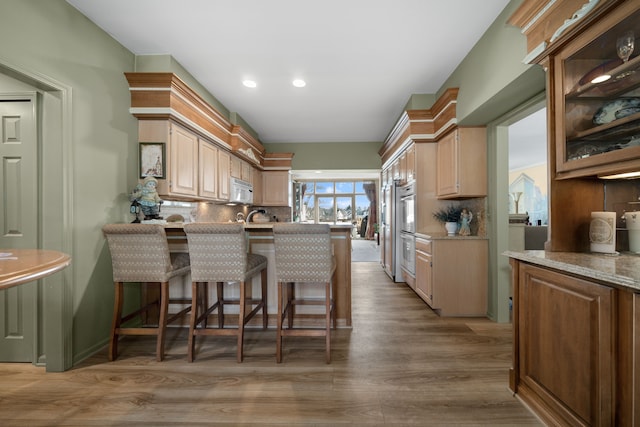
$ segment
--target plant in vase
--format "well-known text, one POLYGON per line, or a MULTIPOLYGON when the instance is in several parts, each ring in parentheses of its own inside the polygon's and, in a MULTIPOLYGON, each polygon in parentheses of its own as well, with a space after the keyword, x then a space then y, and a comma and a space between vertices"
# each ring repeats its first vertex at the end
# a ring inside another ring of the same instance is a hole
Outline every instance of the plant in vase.
POLYGON ((444 223, 447 234, 451 236, 455 235, 458 227, 458 222, 460 221, 461 213, 462 209, 453 205, 450 205, 446 207, 436 211, 433 214, 434 218, 443 223, 444 223))

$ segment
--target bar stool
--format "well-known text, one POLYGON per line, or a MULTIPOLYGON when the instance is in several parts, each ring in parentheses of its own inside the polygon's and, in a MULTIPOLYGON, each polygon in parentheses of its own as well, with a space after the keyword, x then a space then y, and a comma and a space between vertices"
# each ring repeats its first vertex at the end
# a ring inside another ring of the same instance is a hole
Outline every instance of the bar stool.
POLYGON ((113 279, 115 286, 114 310, 111 328, 108 359, 113 362, 117 357, 119 335, 157 335, 156 357, 159 362, 164 359, 164 343, 167 324, 190 311, 191 306, 183 307, 179 312, 169 315, 169 304, 191 304, 191 299, 169 299, 169 282, 171 278, 187 275, 190 271, 189 255, 185 253, 170 254, 166 236, 163 226, 156 224, 107 224, 101 228, 108 244, 112 260, 113 279), (160 295, 158 299, 124 316, 122 312, 124 299, 123 286, 124 282, 136 282, 142 284, 159 283, 160 295), (147 312, 154 306, 159 306, 159 318, 157 327, 124 327, 123 324, 137 316, 147 312))
POLYGON ((282 362, 282 336, 325 336, 326 362, 330 363, 331 324, 336 327, 335 297, 336 293, 334 276, 336 265, 332 252, 330 229, 329 224, 285 224, 275 223, 273 227, 275 254, 276 273, 278 285, 278 310, 276 358, 277 364, 282 362), (323 328, 313 327, 294 327, 295 305, 320 305, 325 307, 324 313, 325 323, 323 328), (320 286, 324 287, 324 298, 295 298, 295 287, 296 283, 301 287, 320 286), (287 328, 284 327, 284 320, 287 316, 287 328), (283 301, 285 287, 286 297, 283 301))
POLYGON ((248 253, 246 239, 243 225, 238 223, 190 223, 183 226, 187 237, 191 259, 192 293, 192 305, 194 309, 191 314, 188 348, 188 361, 192 362, 194 358, 196 336, 201 335, 228 336, 237 335, 237 362, 243 362, 243 345, 245 325, 262 309, 263 328, 266 329, 268 324, 267 301, 267 258, 261 255, 248 253), (224 328, 224 306, 228 304, 239 305, 238 328, 224 328), (224 297, 224 284, 239 282, 239 298, 233 299, 224 297), (259 273, 261 274, 261 298, 251 298, 251 279, 259 273), (217 282, 217 301, 209 307, 208 282, 217 282), (216 308, 218 316, 218 328, 207 327, 207 318, 216 308), (254 308, 247 313, 247 306, 254 308))

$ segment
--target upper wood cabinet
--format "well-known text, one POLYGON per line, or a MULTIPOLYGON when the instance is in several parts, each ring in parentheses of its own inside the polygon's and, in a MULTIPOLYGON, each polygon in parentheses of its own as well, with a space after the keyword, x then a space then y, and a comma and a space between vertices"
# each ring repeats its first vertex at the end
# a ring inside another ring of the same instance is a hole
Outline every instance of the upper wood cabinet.
POLYGON ((416 153, 415 144, 411 144, 406 150, 405 171, 405 176, 406 182, 413 182, 416 178, 416 153))
POLYGON ((198 163, 199 139, 197 135, 178 125, 168 121, 155 120, 151 121, 139 121, 139 142, 165 143, 166 162, 165 166, 166 172, 166 179, 158 179, 158 194, 162 197, 173 199, 192 200, 198 197, 198 173, 199 167, 198 163))
POLYGON ((631 42, 640 36, 640 2, 628 2, 591 27, 549 57, 551 93, 553 97, 550 102, 558 108, 552 109, 552 129, 556 129, 552 139, 555 143, 556 175, 559 179, 582 176, 592 176, 640 170, 640 69, 639 40, 635 40, 635 48, 628 61, 621 60, 616 45, 628 34, 631 42))
POLYGON ((198 196, 198 159, 199 139, 195 134, 175 124, 170 124, 170 154, 167 165, 169 178, 169 192, 175 195, 194 196, 198 196))
POLYGON ((218 164, 219 172, 218 177, 219 181, 218 190, 218 195, 221 200, 229 200, 230 196, 230 178, 231 174, 230 170, 231 166, 231 155, 229 152, 219 149, 218 154, 218 164))
POLYGON ((257 169, 252 170, 253 186, 253 198, 254 196, 253 203, 255 205, 261 205, 263 202, 263 184, 262 171, 257 169))
POLYGON ((231 156, 230 160, 231 164, 230 169, 230 176, 239 179, 241 179, 242 173, 242 160, 235 156, 231 156))
POLYGON ((262 171, 262 206, 291 206, 291 184, 289 171, 262 171))
POLYGON ((437 197, 441 199, 450 199, 470 197, 486 197, 487 188, 486 131, 485 127, 459 127, 450 132, 437 142, 437 197))
POLYGON ((200 140, 199 147, 199 194, 202 198, 211 199, 218 199, 219 195, 218 187, 219 183, 218 148, 212 144, 204 140, 200 140))

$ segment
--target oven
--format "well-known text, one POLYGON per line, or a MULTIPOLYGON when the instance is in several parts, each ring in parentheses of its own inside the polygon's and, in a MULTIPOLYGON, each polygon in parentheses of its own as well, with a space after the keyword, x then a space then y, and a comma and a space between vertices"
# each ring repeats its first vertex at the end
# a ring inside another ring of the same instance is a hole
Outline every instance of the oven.
POLYGON ((401 233, 402 255, 401 267, 411 276, 415 277, 415 234, 403 232, 401 233))
POLYGON ((396 187, 395 208, 396 215, 394 236, 395 235, 395 261, 394 282, 405 282, 409 283, 415 276, 415 231, 416 227, 415 220, 415 184, 411 183, 406 185, 396 187))
POLYGON ((398 188, 400 202, 399 204, 400 232, 415 233, 415 189, 414 184, 410 184, 398 188))

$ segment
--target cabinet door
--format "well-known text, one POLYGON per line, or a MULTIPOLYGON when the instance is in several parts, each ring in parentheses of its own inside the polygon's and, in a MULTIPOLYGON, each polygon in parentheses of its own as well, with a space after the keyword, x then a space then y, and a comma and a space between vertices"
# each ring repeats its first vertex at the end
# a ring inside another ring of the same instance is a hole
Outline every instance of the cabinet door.
POLYGON ((171 125, 171 135, 169 167, 170 185, 170 193, 175 195, 194 196, 198 196, 198 152, 199 140, 196 135, 177 125, 171 125))
POLYGON ((402 184, 407 182, 407 155, 406 151, 405 151, 401 153, 401 154, 398 161, 399 163, 399 180, 402 184))
POLYGON ((486 127, 460 127, 445 136, 438 142, 437 153, 437 196, 441 199, 449 199, 467 197, 485 197, 487 193, 486 127))
POLYGON ((200 139, 199 150, 199 193, 200 197, 210 199, 218 199, 218 148, 206 141, 200 139))
POLYGON ((401 177, 400 166, 400 162, 398 157, 392 164, 391 167, 391 177, 392 181, 399 181, 401 177))
POLYGON ((435 308, 433 298, 432 271, 432 256, 428 253, 421 251, 416 251, 416 292, 430 307, 435 308))
POLYGON ((263 171, 262 178, 263 183, 262 194, 262 204, 265 206, 290 206, 290 199, 289 195, 290 191, 290 179, 288 171, 263 171))
POLYGON ((437 195, 440 196, 454 195, 458 193, 458 145, 457 132, 451 132, 439 141, 437 147, 437 195))
POLYGON ((231 177, 237 178, 238 179, 242 179, 242 160, 232 155, 231 156, 231 166, 230 173, 231 177))
POLYGON ((263 202, 262 195, 263 189, 262 172, 257 169, 252 170, 253 186, 253 194, 254 198, 253 203, 255 205, 261 205, 263 202))
POLYGON ((218 195, 219 199, 224 200, 229 200, 230 196, 230 178, 231 156, 229 153, 221 149, 220 149, 218 153, 218 172, 219 170, 218 179, 219 183, 218 188, 218 195))
POLYGON ((574 39, 556 56, 552 58, 553 79, 548 80, 555 85, 548 92, 558 107, 553 109, 552 123, 552 143, 556 148, 556 169, 558 178, 604 175, 625 172, 638 171, 640 163, 640 100, 638 96, 640 84, 640 61, 638 40, 635 41, 635 52, 633 45, 634 34, 630 34, 631 57, 625 62, 618 58, 616 43, 629 29, 634 29, 637 38, 640 27, 640 5, 636 2, 627 2, 587 29, 581 36, 574 39))
POLYGON ((415 144, 413 144, 407 148, 406 153, 406 182, 413 182, 416 178, 415 151, 415 144))
POLYGON ((241 165, 241 175, 240 179, 249 183, 253 183, 252 180, 252 168, 250 164, 242 160, 241 165))
POLYGON ((613 425, 614 395, 615 361, 613 357, 616 349, 614 314, 615 289, 528 264, 520 263, 517 291, 517 330, 519 337, 518 354, 518 393, 535 406, 548 408, 555 415, 553 419, 567 425, 613 425))

